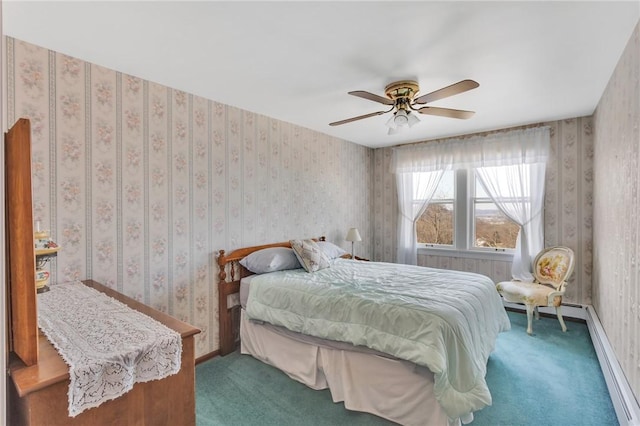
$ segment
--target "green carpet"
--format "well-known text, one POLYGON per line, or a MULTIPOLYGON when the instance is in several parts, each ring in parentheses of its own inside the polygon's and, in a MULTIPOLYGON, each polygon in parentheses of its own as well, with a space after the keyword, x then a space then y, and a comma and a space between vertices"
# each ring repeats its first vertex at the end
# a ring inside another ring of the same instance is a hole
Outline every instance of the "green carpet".
MULTIPOLYGON (((585 324, 567 321, 568 331, 563 334, 556 318, 542 318, 534 323, 534 336, 526 335, 526 315, 509 311, 512 327, 510 332, 501 333, 488 363, 487 381, 493 397, 493 405, 475 413, 474 426, 524 426, 529 425, 598 426, 619 425, 585 324)), ((246 355, 237 352, 223 357, 217 357, 196 366, 196 406, 197 426, 239 425, 247 426, 304 425, 388 425, 392 423, 373 415, 346 410, 342 404, 333 403, 328 390, 315 391, 289 378, 278 370, 246 355)))

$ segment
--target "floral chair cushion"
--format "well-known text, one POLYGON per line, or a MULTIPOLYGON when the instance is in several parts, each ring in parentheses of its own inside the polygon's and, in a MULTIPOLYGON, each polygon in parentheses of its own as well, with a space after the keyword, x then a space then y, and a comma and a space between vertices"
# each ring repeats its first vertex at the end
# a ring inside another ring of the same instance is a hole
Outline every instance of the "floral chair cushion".
MULTIPOLYGON (((499 282, 496 287, 499 293, 503 296, 506 301, 514 303, 522 303, 537 306, 547 306, 549 294, 556 291, 555 289, 548 285, 542 285, 534 283, 511 281, 499 282)), ((553 300, 553 306, 558 306, 561 302, 561 297, 559 296, 553 300)))

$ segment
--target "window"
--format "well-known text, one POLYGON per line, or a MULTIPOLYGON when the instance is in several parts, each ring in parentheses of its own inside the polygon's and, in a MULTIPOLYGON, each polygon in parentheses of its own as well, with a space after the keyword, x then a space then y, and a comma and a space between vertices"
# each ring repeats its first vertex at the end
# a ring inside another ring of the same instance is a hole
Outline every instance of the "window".
POLYGON ((532 253, 538 253, 544 245, 544 232, 543 225, 545 170, 550 148, 550 130, 547 126, 527 129, 497 132, 490 135, 431 142, 394 148, 391 163, 392 172, 396 174, 398 202, 398 228, 397 263, 417 264, 417 248, 428 246, 430 251, 441 249, 460 257, 479 257, 478 252, 510 251, 503 258, 512 261, 512 277, 528 282, 534 278, 531 273, 532 253), (426 174, 422 198, 424 202, 417 207, 414 174, 426 174), (510 248, 513 244, 513 225, 498 213, 493 203, 520 225, 519 236, 515 249, 510 248), (442 181, 443 187, 439 188, 441 178, 447 170, 453 170, 454 196, 446 195, 446 180, 442 181), (426 202, 436 193, 444 194, 436 198, 432 209, 427 210, 426 202), (445 218, 453 226, 447 237, 444 231, 445 218), (419 241, 416 237, 416 222, 422 220, 419 241), (476 174, 481 185, 476 183, 476 174), (436 217, 443 220, 436 223, 436 217))
POLYGON ((507 217, 496 205, 486 192, 482 186, 477 175, 473 172, 473 234, 473 248, 515 249, 516 242, 520 226, 507 217))
MULTIPOLYGON (((452 246, 454 235, 455 180, 453 171, 446 171, 443 175, 439 184, 426 210, 418 219, 416 223, 417 231, 417 242, 422 244, 452 246)), ((414 203, 422 205, 425 200, 416 200, 414 197, 414 203)))
MULTIPOLYGON (((510 251, 516 247, 516 241, 520 226, 504 215, 485 191, 479 179, 473 170, 460 169, 445 172, 428 206, 418 219, 416 223, 417 239, 418 244, 423 247, 462 250, 493 251, 510 251)), ((425 201, 414 198, 414 203, 421 205, 425 201)))

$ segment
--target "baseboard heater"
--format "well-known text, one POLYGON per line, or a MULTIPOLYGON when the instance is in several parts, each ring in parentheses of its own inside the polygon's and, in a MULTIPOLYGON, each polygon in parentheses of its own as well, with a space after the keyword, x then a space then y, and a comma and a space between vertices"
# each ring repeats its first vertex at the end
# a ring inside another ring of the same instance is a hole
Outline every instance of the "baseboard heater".
POLYGON ((587 316, 587 324, 594 347, 614 406, 619 423, 623 426, 640 426, 640 406, 633 393, 608 339, 595 310, 592 305, 587 305, 585 309, 587 316))
MULTIPOLYGON (((586 322, 592 341, 616 414, 620 426, 640 426, 640 407, 622 370, 595 310, 592 305, 563 304, 562 309, 563 317, 568 318, 580 319, 586 322)), ((503 302, 505 307, 525 312, 525 305, 503 302)), ((555 308, 539 307, 540 312, 555 315, 555 308)))

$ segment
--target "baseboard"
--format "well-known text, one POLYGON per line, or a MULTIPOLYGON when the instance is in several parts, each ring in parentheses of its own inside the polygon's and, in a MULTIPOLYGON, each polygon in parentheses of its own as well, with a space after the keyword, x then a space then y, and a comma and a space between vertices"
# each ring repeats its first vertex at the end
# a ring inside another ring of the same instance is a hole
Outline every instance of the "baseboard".
MULTIPOLYGON (((563 318, 572 319, 578 319, 586 321, 587 317, 586 309, 583 305, 570 304, 566 304, 562 303, 562 314, 563 318)), ((526 309, 524 305, 515 303, 507 302, 503 300, 503 305, 507 308, 524 312, 526 312, 526 309)), ((555 308, 551 307, 539 307, 539 312, 546 315, 556 317, 556 313, 555 308)))
MULTIPOLYGON (((586 322, 612 402, 620 426, 640 426, 640 407, 629 385, 593 306, 586 305, 562 304, 562 316, 567 319, 578 319, 586 322)), ((502 301, 505 307, 511 309, 526 312, 524 305, 502 301)), ((540 307, 539 312, 555 317, 555 308, 540 307)))
POLYGON ((619 422, 621 426, 640 426, 640 406, 634 395, 607 337, 595 310, 592 305, 588 305, 584 308, 587 314, 587 324, 589 328, 591 338, 599 360, 601 367, 619 422))
POLYGON ((195 360, 195 365, 197 365, 208 360, 220 355, 220 350, 216 350, 208 353, 202 356, 201 356, 195 360))

